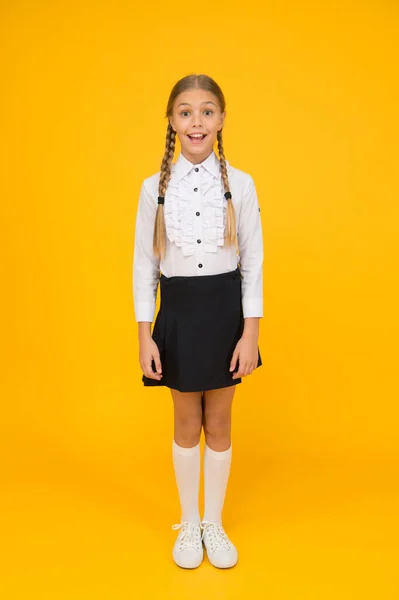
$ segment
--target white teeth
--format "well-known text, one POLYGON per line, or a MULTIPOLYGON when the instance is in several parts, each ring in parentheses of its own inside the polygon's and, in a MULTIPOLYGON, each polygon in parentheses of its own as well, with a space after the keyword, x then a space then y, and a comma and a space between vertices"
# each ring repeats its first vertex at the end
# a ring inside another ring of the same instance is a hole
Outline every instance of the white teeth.
POLYGON ((191 137, 198 139, 205 137, 204 134, 192 134, 188 136, 191 137))

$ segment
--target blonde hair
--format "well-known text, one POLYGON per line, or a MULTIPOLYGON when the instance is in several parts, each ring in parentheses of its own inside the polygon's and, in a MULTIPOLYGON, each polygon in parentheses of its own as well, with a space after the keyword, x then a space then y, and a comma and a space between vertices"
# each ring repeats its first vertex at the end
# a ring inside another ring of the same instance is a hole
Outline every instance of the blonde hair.
MULTIPOLYGON (((209 91, 217 97, 221 112, 225 112, 225 99, 222 91, 218 84, 209 76, 202 74, 191 74, 180 79, 173 87, 168 100, 166 115, 168 119, 172 116, 174 104, 178 95, 184 91, 195 88, 209 91)), ((220 164, 221 176, 227 198, 226 224, 224 241, 227 246, 232 245, 237 246, 236 219, 234 207, 231 197, 223 145, 222 130, 217 132, 218 151, 220 164)), ((175 150, 176 134, 168 120, 166 137, 165 150, 161 165, 158 192, 159 197, 164 198, 171 175, 171 168, 175 150)), ((162 259, 166 251, 166 232, 164 210, 164 206, 162 202, 157 209, 154 227, 153 242, 153 250, 156 257, 162 259)))

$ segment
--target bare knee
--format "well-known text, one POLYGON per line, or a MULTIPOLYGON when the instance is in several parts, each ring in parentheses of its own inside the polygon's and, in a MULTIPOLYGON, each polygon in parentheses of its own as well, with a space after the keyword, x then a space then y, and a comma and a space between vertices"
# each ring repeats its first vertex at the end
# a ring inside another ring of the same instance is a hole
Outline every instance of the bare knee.
POLYGON ((176 415, 174 423, 174 437, 177 444, 184 447, 192 447, 198 444, 200 440, 202 425, 202 420, 201 416, 180 416, 176 415))
POLYGON ((212 449, 221 451, 226 449, 230 446, 231 440, 231 417, 229 413, 225 415, 205 415, 203 426, 204 426, 204 432, 207 445, 212 449))

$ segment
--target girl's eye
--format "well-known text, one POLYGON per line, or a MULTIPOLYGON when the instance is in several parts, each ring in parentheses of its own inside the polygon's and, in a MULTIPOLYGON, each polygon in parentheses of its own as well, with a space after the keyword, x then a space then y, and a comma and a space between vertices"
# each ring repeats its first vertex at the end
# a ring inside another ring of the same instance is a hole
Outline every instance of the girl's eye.
MULTIPOLYGON (((213 111, 211 109, 207 109, 203 112, 205 112, 213 114, 213 111)), ((184 116, 185 112, 186 114, 190 111, 183 111, 179 114, 182 116, 184 116)))

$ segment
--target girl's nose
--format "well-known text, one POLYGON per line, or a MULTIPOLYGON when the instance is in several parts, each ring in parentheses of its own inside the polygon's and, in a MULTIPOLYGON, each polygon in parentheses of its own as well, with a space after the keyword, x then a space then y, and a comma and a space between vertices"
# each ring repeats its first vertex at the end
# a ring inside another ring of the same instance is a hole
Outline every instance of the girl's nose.
POLYGON ((193 125, 195 125, 197 127, 202 127, 202 116, 200 115, 193 115, 193 125))

